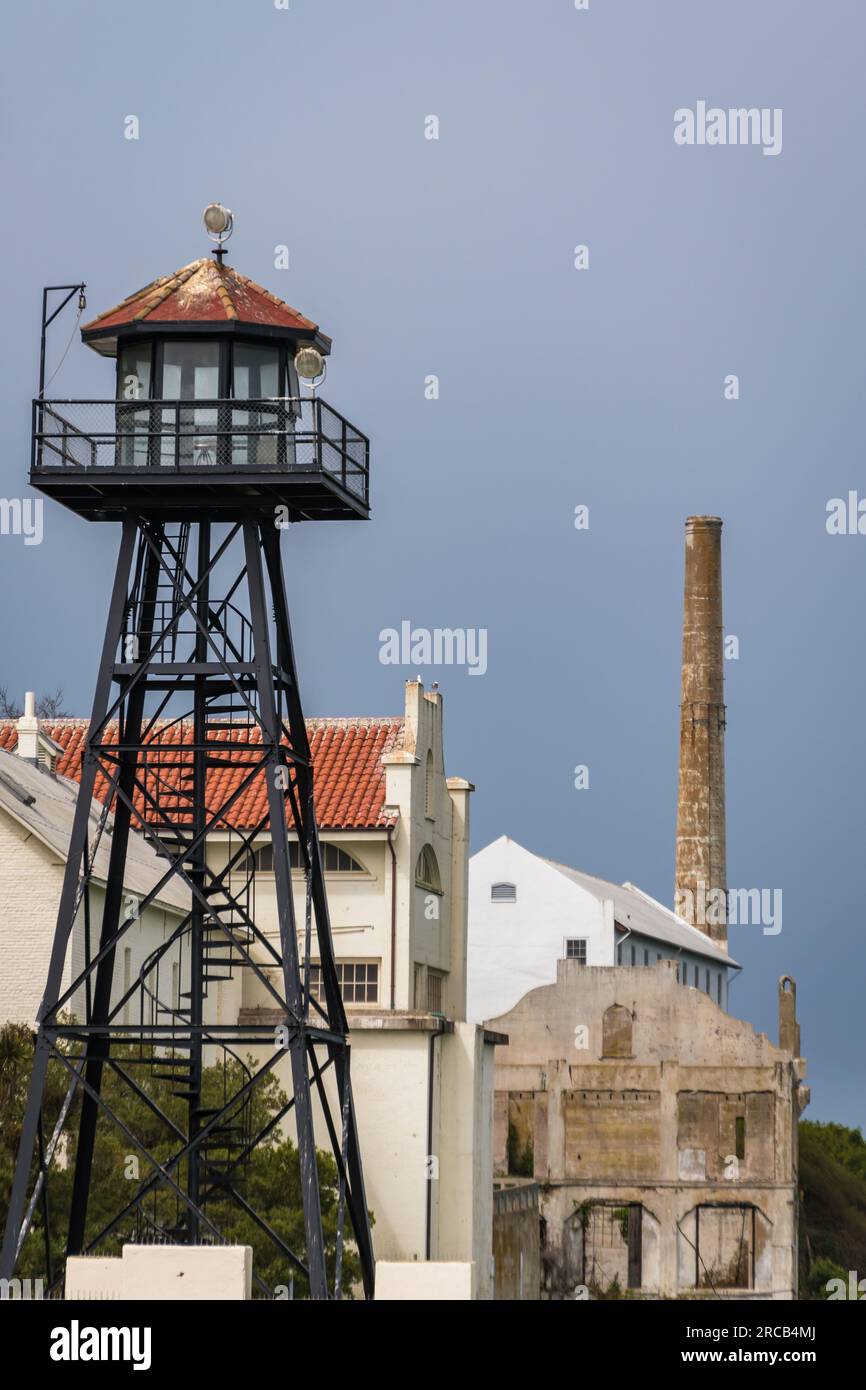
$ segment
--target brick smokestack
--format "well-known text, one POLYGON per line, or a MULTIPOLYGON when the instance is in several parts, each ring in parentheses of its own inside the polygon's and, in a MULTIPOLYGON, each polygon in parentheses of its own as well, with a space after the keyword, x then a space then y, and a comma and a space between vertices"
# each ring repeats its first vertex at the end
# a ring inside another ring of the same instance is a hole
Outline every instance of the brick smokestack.
POLYGON ((727 949, 727 900, 724 755, 725 708, 724 701, 721 541, 721 518, 699 516, 686 519, 684 614, 682 665, 679 782, 676 846, 676 910, 723 947, 727 949))

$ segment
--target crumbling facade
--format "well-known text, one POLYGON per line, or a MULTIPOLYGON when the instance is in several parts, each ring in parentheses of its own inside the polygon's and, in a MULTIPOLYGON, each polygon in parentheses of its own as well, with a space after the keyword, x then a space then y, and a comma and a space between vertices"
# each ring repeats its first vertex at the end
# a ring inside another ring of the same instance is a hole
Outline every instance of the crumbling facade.
POLYGON ((794 1299, 797 1294, 797 1119, 808 1098, 799 1050, 794 981, 780 981, 780 1046, 729 1015, 700 989, 680 986, 676 963, 665 961, 649 969, 589 967, 561 959, 556 984, 532 990, 510 1012, 488 1023, 509 1040, 498 1050, 494 1132, 494 1161, 496 1174, 536 1180, 542 1196, 544 1280, 549 1296, 570 1298, 620 1292, 648 1298, 794 1299))

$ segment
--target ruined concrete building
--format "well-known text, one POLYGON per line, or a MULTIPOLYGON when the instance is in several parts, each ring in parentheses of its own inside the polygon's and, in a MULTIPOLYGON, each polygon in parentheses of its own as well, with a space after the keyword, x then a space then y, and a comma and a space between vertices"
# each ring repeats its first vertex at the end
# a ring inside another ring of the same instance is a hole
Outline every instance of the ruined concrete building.
MULTIPOLYGON (((620 919, 637 890, 601 885, 598 936, 574 950, 574 920, 565 914, 540 932, 546 957, 562 941, 553 982, 550 960, 523 958, 528 993, 487 1024, 509 1040, 497 1050, 494 1155, 498 1175, 537 1185, 541 1201, 543 1278, 549 1296, 573 1298, 630 1291, 634 1296, 668 1298, 793 1299, 797 1294, 798 1197, 797 1120, 808 1099, 796 1014, 796 987, 787 975, 779 981, 779 1044, 727 1014, 725 986, 711 986, 713 959, 688 970, 699 932, 711 953, 727 958, 727 941, 723 743, 725 722, 721 604, 721 521, 701 516, 687 520, 680 768, 676 866, 677 907, 716 892, 723 910, 714 920, 665 921, 658 904, 644 903, 640 950, 630 951, 635 924, 620 919)), ((484 853, 470 882, 470 914, 474 929, 476 903, 515 885, 483 881, 484 853)), ((503 868, 493 857, 488 868, 499 879, 503 868)))
POLYGON ((705 992, 678 984, 676 964, 667 961, 650 968, 588 967, 561 959, 556 984, 531 990, 510 1012, 489 1025, 509 1037, 497 1054, 493 1160, 498 1173, 535 1180, 541 1187, 547 1285, 552 1296, 575 1297, 575 1290, 610 1291, 613 1287, 665 1298, 692 1296, 793 1299, 797 1288, 797 1124, 803 1066, 785 1020, 794 1019, 794 982, 780 982, 780 1046, 724 1012, 705 992))

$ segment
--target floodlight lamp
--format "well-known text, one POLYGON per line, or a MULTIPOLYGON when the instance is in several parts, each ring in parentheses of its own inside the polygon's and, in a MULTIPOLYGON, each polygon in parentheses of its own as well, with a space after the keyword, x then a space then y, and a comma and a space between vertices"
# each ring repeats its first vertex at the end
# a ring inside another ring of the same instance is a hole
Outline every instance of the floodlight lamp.
POLYGON ((326 363, 322 354, 314 347, 307 345, 300 348, 294 357, 294 363, 298 376, 307 383, 313 383, 323 379, 326 373, 326 363))
POLYGON ((231 211, 218 203, 212 203, 205 208, 202 218, 206 232, 212 239, 220 244, 231 235, 233 228, 233 215, 231 211))

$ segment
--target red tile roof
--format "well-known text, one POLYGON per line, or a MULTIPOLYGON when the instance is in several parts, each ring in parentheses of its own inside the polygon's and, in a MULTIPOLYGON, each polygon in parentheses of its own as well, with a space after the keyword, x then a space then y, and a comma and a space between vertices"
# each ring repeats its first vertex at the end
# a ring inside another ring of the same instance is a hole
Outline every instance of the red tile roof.
POLYGON ((238 272, 231 266, 203 257, 167 276, 157 279, 83 326, 82 335, 86 341, 90 334, 143 323, 224 322, 228 321, 302 331, 306 336, 317 331, 317 325, 294 308, 238 272))
MULTIPOLYGON (((313 765, 317 820, 322 829, 372 829, 386 826, 384 754, 400 746, 404 728, 402 718, 337 718, 307 720, 313 765)), ((178 750, 169 767, 163 766, 160 800, 175 812, 181 804, 176 791, 188 781, 193 755, 184 748, 192 742, 192 726, 185 723, 156 726, 153 736, 163 746, 178 750)), ((88 720, 67 718, 41 721, 40 730, 63 749, 56 766, 56 773, 79 781, 88 720)), ((254 827, 267 813, 266 791, 263 775, 259 773, 233 805, 227 818, 236 829, 254 827)), ((207 769, 207 802, 215 811, 242 782, 250 769, 230 766, 207 769)), ((260 743, 260 730, 241 725, 210 736, 226 744, 241 742, 260 743)), ((13 751, 17 744, 17 727, 14 719, 0 719, 0 750, 13 751)), ((98 774, 95 796, 102 801, 107 793, 107 782, 98 774)), ((139 794, 136 805, 141 811, 145 803, 139 794)), ((154 784, 148 783, 151 794, 155 794, 154 784)), ((246 756, 238 749, 238 761, 246 756)))

